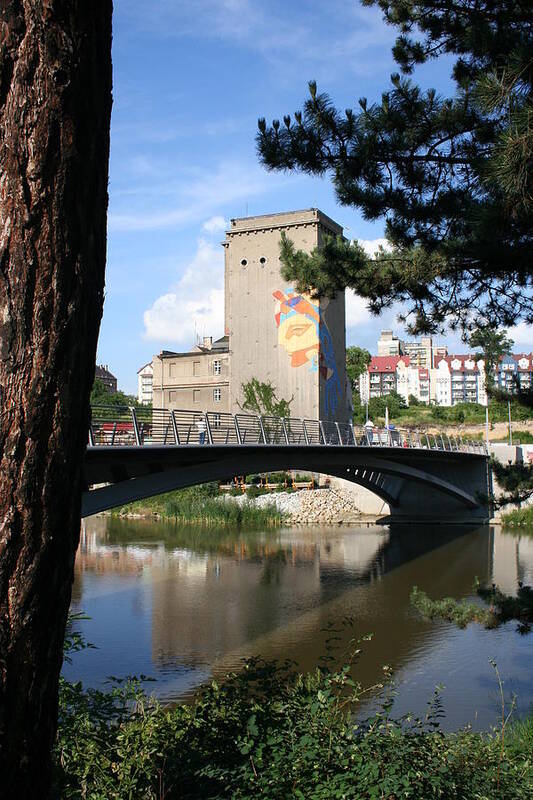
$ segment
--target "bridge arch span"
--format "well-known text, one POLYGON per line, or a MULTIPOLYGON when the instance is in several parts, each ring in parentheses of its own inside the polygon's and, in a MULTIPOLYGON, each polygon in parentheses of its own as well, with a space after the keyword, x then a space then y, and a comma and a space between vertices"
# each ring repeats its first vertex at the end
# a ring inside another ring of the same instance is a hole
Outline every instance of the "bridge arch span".
POLYGON ((234 475, 293 469, 312 471, 344 478, 368 489, 389 504, 392 519, 468 521, 488 519, 488 474, 486 457, 475 453, 455 453, 393 447, 383 447, 235 445, 190 446, 114 447, 100 446, 88 449, 85 466, 87 486, 101 484, 98 488, 83 493, 82 510, 84 516, 175 489, 230 477, 234 475))

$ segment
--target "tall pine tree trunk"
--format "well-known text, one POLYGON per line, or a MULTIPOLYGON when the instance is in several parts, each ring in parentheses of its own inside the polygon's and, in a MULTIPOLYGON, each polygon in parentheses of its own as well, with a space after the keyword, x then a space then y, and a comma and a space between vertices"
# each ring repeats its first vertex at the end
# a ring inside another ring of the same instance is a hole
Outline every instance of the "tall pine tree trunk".
POLYGON ((56 729, 58 681, 62 660, 62 646, 71 593, 74 557, 79 539, 81 470, 87 435, 90 391, 93 380, 97 339, 103 305, 111 87, 111 0, 0 0, 0 796, 18 799, 47 797, 50 777, 50 752, 56 729))

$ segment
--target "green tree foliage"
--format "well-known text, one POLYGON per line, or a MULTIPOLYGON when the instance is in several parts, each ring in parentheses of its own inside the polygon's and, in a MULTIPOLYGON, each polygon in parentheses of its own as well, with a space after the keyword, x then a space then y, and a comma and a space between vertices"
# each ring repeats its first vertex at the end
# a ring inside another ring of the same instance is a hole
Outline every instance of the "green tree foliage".
POLYGON ((101 406, 140 407, 145 408, 149 407, 138 402, 135 396, 126 394, 120 390, 116 392, 109 392, 104 383, 98 379, 95 379, 91 393, 90 400, 91 406, 101 406))
POLYGON ((242 410, 262 415, 288 418, 290 415, 290 408, 293 398, 292 396, 290 400, 278 399, 275 388, 269 381, 265 382, 260 382, 257 378, 252 378, 249 382, 243 383, 241 387, 244 400, 240 406, 242 410))
POLYGON ((518 505, 533 496, 533 466, 530 464, 518 463, 505 465, 494 459, 492 463, 492 470, 493 474, 504 493, 500 498, 497 505, 501 507, 512 503, 518 505))
MULTIPOLYGON (((390 419, 401 417, 403 411, 408 408, 403 397, 394 391, 385 396, 370 398, 368 404, 368 413, 369 419, 376 423, 376 420, 385 418, 386 409, 388 409, 390 419)), ((360 405, 354 408, 354 422, 364 422, 366 415, 366 408, 360 405)))
POLYGON ((472 333, 469 339, 469 343, 472 349, 477 350, 476 359, 484 359, 484 367, 486 388, 489 395, 494 386, 494 370, 497 367, 502 356, 510 353, 514 345, 514 341, 507 337, 506 331, 500 331, 491 326, 477 327, 472 333))
POLYGON ((268 124, 260 118, 257 143, 260 160, 269 169, 298 170, 315 175, 330 174, 340 203, 360 209, 367 220, 385 219, 390 251, 381 250, 369 259, 358 244, 331 238, 321 250, 305 255, 284 238, 281 249, 284 276, 294 280, 299 290, 331 295, 348 285, 367 300, 376 314, 396 301, 407 303, 411 331, 433 331, 445 322, 469 331, 474 324, 509 326, 520 318, 533 323, 533 181, 531 167, 533 160, 533 17, 530 0, 442 0, 362 0, 364 5, 379 5, 387 22, 400 30, 392 53, 402 74, 394 74, 379 103, 360 98, 358 110, 338 111, 327 94, 318 92, 315 81, 309 83, 309 96, 301 110, 268 124), (453 57, 454 94, 443 98, 433 89, 424 90, 408 77, 418 65, 440 57, 445 68, 453 57))
POLYGON ((369 351, 363 348, 356 346, 350 346, 346 348, 346 368, 347 374, 353 388, 356 388, 357 380, 361 374, 365 372, 371 359, 371 355, 369 351))

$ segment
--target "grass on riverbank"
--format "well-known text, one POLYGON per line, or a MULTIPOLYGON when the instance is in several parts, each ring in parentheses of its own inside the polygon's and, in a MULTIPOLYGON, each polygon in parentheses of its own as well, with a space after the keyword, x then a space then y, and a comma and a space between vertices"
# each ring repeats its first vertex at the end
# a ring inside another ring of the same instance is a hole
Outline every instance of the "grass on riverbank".
POLYGON ((433 600, 415 586, 411 593, 411 603, 423 616, 431 620, 440 619, 455 623, 459 628, 464 628, 471 622, 475 622, 489 629, 495 628, 509 621, 515 620, 518 624, 517 630, 522 634, 529 633, 533 624, 533 589, 529 586, 520 584, 517 591, 516 596, 502 593, 496 586, 486 587, 482 586, 476 582, 474 588, 478 596, 485 602, 485 606, 448 597, 438 600, 433 600))
POLYGON ((165 519, 171 519, 181 524, 192 524, 206 526, 225 526, 255 528, 270 526, 279 526, 283 524, 284 516, 272 502, 260 508, 249 502, 238 503, 219 496, 217 483, 210 483, 171 492, 142 500, 114 509, 111 513, 116 516, 139 515, 157 515, 165 519))
POLYGON ((491 734, 477 734, 467 731, 447 735, 440 732, 441 702, 436 694, 425 719, 392 718, 390 693, 385 685, 380 712, 365 721, 354 723, 351 711, 365 692, 351 677, 350 665, 337 670, 321 669, 309 675, 298 674, 290 664, 280 665, 250 659, 240 675, 232 675, 221 685, 214 683, 202 692, 193 704, 165 708, 147 697, 136 682, 128 683, 106 693, 82 689, 81 685, 61 681, 59 729, 55 751, 55 796, 59 798, 166 800, 250 800, 261 797, 271 800, 322 800, 421 799, 470 800, 525 800, 533 795, 533 766, 531 757, 533 718, 511 727, 506 721, 491 734))
POLYGON ((506 527, 512 528, 522 526, 530 526, 533 530, 533 506, 529 506, 524 508, 515 509, 509 512, 502 514, 502 522, 505 528, 506 527))

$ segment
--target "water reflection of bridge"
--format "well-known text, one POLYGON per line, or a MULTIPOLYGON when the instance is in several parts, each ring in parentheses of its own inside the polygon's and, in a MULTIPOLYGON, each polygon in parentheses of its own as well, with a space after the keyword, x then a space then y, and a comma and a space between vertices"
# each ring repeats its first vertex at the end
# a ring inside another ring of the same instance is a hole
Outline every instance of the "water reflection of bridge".
POLYGON ((150 582, 152 661, 162 669, 185 665, 212 669, 215 675, 237 666, 242 656, 260 653, 269 658, 296 657, 303 668, 311 668, 324 648, 326 623, 353 614, 359 633, 371 631, 377 634, 360 667, 363 675, 374 681, 376 670, 396 652, 397 665, 410 658, 423 637, 431 635, 431 626, 423 624, 409 609, 409 592, 414 583, 435 596, 468 594, 475 574, 483 580, 495 580, 505 591, 513 591, 518 580, 530 581, 533 577, 533 540, 511 537, 485 527, 465 536, 450 528, 450 533, 402 529, 338 529, 324 537, 316 528, 234 537, 221 535, 218 541, 207 530, 194 547, 171 526, 135 525, 125 532, 126 542, 120 543, 124 522, 90 520, 86 525, 76 565, 78 590, 85 572, 104 572, 145 577, 150 582), (98 525, 109 524, 107 532, 98 529, 98 525))

